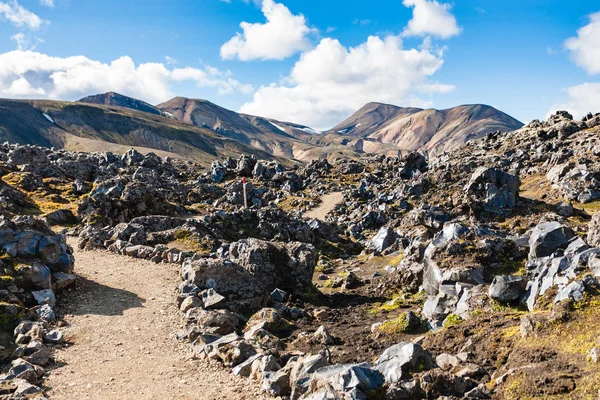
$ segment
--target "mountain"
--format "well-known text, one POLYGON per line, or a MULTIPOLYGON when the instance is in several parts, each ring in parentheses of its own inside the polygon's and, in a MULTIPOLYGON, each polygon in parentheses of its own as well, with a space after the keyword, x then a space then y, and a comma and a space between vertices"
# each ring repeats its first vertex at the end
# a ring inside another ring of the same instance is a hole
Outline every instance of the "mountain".
POLYGON ((305 162, 315 159, 358 158, 365 153, 398 156, 413 150, 427 152, 431 155, 454 148, 468 140, 496 130, 506 131, 518 128, 523 125, 509 116, 491 107, 482 105, 462 106, 440 111, 398 107, 379 103, 368 104, 345 121, 327 132, 318 132, 305 125, 256 116, 237 113, 205 100, 177 97, 156 106, 113 92, 86 97, 76 102, 41 100, 0 100, 0 140, 25 144, 35 144, 82 151, 108 151, 123 153, 132 147, 144 152, 154 151, 164 156, 188 158, 208 166, 214 159, 248 153, 266 159, 277 159, 286 164, 305 162))
POLYGON ((509 132, 520 128, 524 125, 519 121, 492 107, 485 105, 465 105, 443 110, 412 108, 403 108, 387 104, 375 103, 369 103, 347 119, 329 131, 340 135, 373 139, 378 142, 392 144, 404 151, 419 150, 433 155, 454 149, 469 140, 480 137, 490 132, 496 131, 509 132))
POLYGON ((112 106, 127 108, 153 114, 167 116, 166 114, 154 106, 143 101, 126 96, 113 92, 109 92, 107 93, 94 95, 82 98, 78 102, 82 103, 112 106))
POLYGON ((218 134, 208 129, 187 124, 172 118, 127 108, 85 103, 42 100, 12 100, 0 99, 0 140, 24 144, 33 144, 79 151, 111 151, 122 154, 133 147, 145 153, 152 151, 164 156, 193 159, 204 165, 208 165, 215 159, 225 157, 236 157, 243 153, 254 154, 259 158, 272 159, 276 158, 289 165, 290 159, 276 157, 272 154, 218 134))

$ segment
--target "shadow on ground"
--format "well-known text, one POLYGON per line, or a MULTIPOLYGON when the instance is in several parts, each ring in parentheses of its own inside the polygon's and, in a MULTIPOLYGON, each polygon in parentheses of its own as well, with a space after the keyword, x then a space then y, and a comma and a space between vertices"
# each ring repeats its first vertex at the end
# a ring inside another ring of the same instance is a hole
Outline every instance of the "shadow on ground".
POLYGON ((77 281, 75 293, 69 293, 68 296, 59 296, 59 298, 57 310, 59 314, 121 316, 125 310, 142 307, 146 301, 133 292, 104 285, 80 276, 77 281))

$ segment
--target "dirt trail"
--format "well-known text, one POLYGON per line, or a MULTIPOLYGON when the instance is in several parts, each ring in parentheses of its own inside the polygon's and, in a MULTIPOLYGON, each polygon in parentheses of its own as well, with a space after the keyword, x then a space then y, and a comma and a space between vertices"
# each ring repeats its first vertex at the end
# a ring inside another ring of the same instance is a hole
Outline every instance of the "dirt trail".
POLYGON ((59 302, 58 312, 70 326, 61 328, 71 346, 57 351, 55 355, 58 366, 51 371, 45 385, 50 387, 49 395, 51 399, 194 399, 202 400, 225 399, 263 399, 260 391, 251 381, 235 377, 216 365, 192 359, 191 345, 177 342, 173 335, 181 327, 181 317, 174 303, 174 289, 179 281, 177 266, 150 262, 116 255, 104 251, 76 252, 76 272, 82 279, 76 291, 63 295, 59 302))
POLYGON ((322 197, 322 202, 319 206, 304 213, 304 217, 314 219, 324 220, 327 214, 334 209, 336 205, 343 201, 343 193, 339 192, 335 192, 333 193, 327 194, 322 197))

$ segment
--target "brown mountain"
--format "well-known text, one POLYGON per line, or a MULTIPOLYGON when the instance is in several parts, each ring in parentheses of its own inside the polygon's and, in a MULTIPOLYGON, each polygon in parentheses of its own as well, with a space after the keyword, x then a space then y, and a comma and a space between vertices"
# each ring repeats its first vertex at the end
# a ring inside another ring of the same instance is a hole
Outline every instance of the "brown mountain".
POLYGON ((113 92, 107 92, 107 93, 88 96, 77 101, 83 103, 94 104, 127 108, 153 114, 166 116, 163 112, 152 105, 141 100, 136 99, 113 92))
MULTIPOLYGON (((192 159, 206 166, 215 159, 229 156, 236 157, 242 153, 255 154, 258 158, 273 159, 273 154, 225 137, 208 129, 191 125, 172 118, 127 108, 84 103, 43 100, 12 100, 0 99, 0 141, 51 146, 79 151, 112 151, 118 153, 123 153, 133 147, 143 152, 155 151, 158 155, 192 159)), ((289 159, 279 158, 282 162, 289 163, 289 159)))
POLYGON ((317 132, 304 125, 237 113, 204 100, 177 97, 155 107, 145 102, 110 92, 85 98, 77 102, 22 100, 0 100, 0 141, 36 144, 83 151, 112 151, 121 154, 133 146, 143 152, 153 151, 165 156, 189 158, 207 165, 214 159, 248 153, 267 159, 276 158, 287 164, 321 158, 354 158, 365 153, 384 154, 390 156, 397 156, 412 150, 428 151, 432 154, 456 147, 471 138, 496 130, 511 130, 521 127, 521 123, 491 107, 479 105, 458 107, 447 110, 426 110, 375 103, 368 104, 343 123, 326 132, 317 132))
POLYGON ((486 105, 465 105, 443 110, 411 108, 403 108, 391 105, 378 103, 369 103, 346 120, 329 130, 342 135, 373 139, 378 142, 392 144, 405 151, 416 150, 427 152, 431 155, 454 149, 469 140, 480 137, 490 132, 497 131, 507 132, 518 129, 523 126, 521 122, 494 108, 486 105))

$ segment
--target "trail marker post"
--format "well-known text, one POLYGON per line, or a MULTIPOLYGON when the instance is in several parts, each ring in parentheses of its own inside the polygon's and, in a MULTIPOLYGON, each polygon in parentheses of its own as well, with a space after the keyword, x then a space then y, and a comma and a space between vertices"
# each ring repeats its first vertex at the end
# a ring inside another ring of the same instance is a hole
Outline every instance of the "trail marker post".
POLYGON ((242 178, 243 190, 244 208, 246 209, 248 208, 247 201, 247 192, 246 187, 247 181, 245 177, 242 178))

